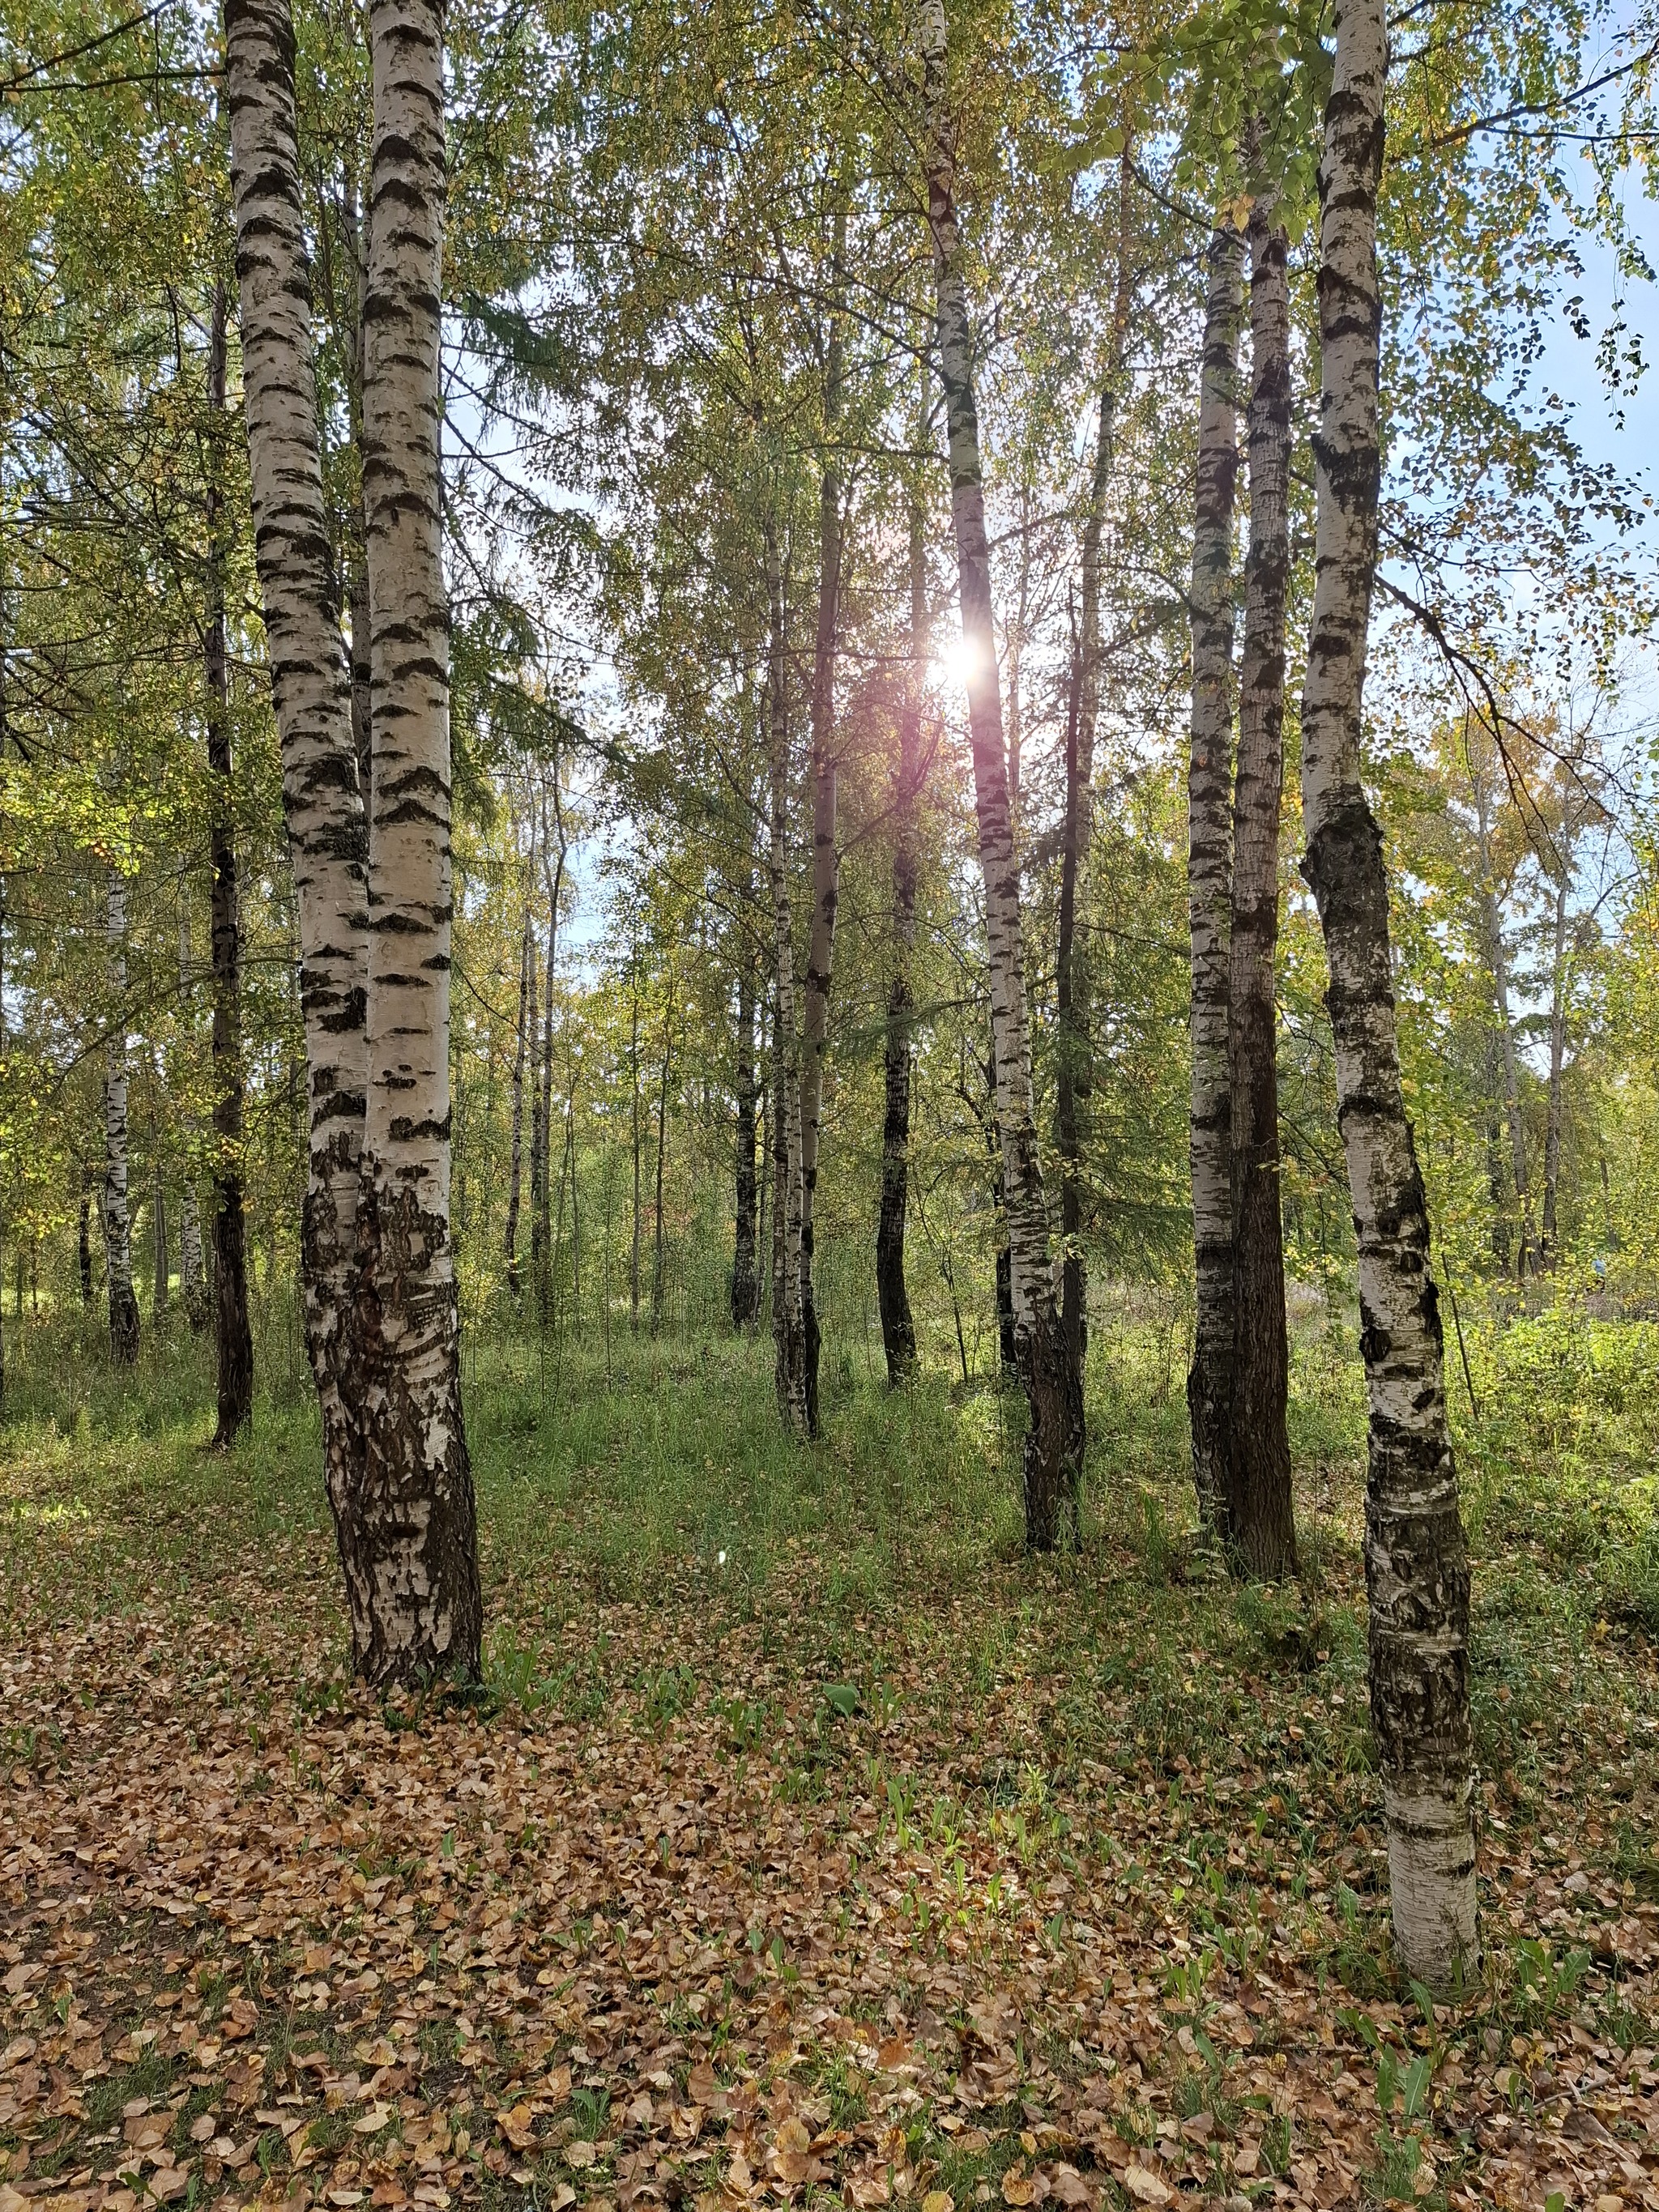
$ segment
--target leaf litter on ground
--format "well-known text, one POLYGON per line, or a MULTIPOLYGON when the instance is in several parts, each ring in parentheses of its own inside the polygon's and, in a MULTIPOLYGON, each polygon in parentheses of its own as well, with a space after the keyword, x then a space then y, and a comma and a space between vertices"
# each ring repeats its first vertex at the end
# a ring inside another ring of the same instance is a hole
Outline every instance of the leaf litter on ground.
POLYGON ((992 1562, 975 1583, 848 1594, 806 1543, 787 1545, 763 1582, 716 1584, 695 1559, 671 1564, 648 1603, 495 1562, 495 1697, 379 1702, 343 1682, 331 1547, 311 1516, 271 1531, 205 1522, 148 1595, 131 1568, 191 1500, 130 1489, 94 1518, 51 1510, 67 1476, 21 1461, 9 1467, 8 1640, 0 1667, 0 2212, 136 2212, 147 2204, 647 2210, 715 2212, 836 2199, 853 2207, 1361 2205, 1659 2208, 1659 1886, 1652 1878, 1656 1682, 1651 1648, 1603 1634, 1591 1654, 1488 1635, 1481 1869, 1488 1960, 1462 2001, 1446 2006, 1398 1982, 1386 1944, 1386 1862, 1366 1761, 1361 1593, 1352 1541, 1332 1543, 1317 1608, 1149 1580, 1143 1551, 1103 1529, 1085 1559, 1051 1569, 992 1562))

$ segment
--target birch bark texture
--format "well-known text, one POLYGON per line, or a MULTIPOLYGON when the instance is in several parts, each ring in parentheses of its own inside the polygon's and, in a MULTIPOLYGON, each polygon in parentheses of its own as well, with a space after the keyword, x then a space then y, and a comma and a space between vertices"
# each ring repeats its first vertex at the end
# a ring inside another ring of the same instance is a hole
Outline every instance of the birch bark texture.
POLYGON ((526 907, 523 918, 514 1056, 510 1090, 511 1113, 508 1193, 503 1237, 503 1248, 508 1292, 516 1304, 521 1291, 518 1261, 518 1231, 521 1204, 523 1115, 527 1021, 534 1019, 531 1012, 534 952, 531 915, 526 907))
POLYGON ((741 918, 737 933, 737 1011, 735 1045, 734 1243, 728 1306, 733 1328, 741 1330, 750 1327, 758 1311, 759 1296, 757 1261, 757 1181, 756 1157, 757 1091, 756 1065, 756 1003, 754 955, 746 922, 755 896, 752 878, 744 886, 741 918))
MULTIPOLYGON (((835 746, 835 690, 842 555, 841 478, 830 449, 825 459, 820 480, 819 587, 810 712, 812 830, 812 905, 805 981, 800 1087, 801 1221, 799 1269, 806 1428, 809 1437, 820 1433, 819 1364, 821 1337, 814 1293, 816 1197, 840 872, 837 836, 837 764, 835 746)), ((825 441, 834 437, 841 397, 842 333, 838 317, 831 320, 825 351, 823 412, 825 441)))
POLYGON ((1048 1552, 1077 1540, 1079 1472, 1069 1448, 1082 1423, 1063 1338, 1032 1103, 1020 903, 996 652, 971 340, 957 206, 957 126, 950 100, 945 0, 921 0, 916 21, 923 70, 925 183, 935 283, 936 328, 945 411, 979 845, 986 905, 995 1097, 1008 1232, 1016 1364, 1030 1405, 1024 1461, 1025 1536, 1032 1551, 1048 1552))
POLYGON ((1275 969, 1279 921, 1279 826, 1282 797, 1286 600, 1289 580, 1288 483, 1292 425, 1286 234, 1262 197, 1249 216, 1251 380, 1246 424, 1249 492, 1249 528, 1234 797, 1228 1010, 1234 1335, 1224 1477, 1225 1536, 1233 1564, 1247 1574, 1273 1580, 1295 1573, 1297 1560, 1286 1408, 1288 1361, 1282 1235, 1276 1058, 1275 969))
POLYGON ((458 1307, 450 1220, 449 1004, 452 927, 449 614, 441 546, 439 350, 445 155, 442 9, 430 0, 376 0, 370 11, 373 129, 368 271, 363 303, 363 492, 370 618, 372 735, 367 1104, 358 1223, 355 1376, 363 1431, 363 1485, 356 1523, 365 1644, 359 1667, 371 1681, 410 1680, 445 1670, 478 1676, 482 1632, 474 1493, 460 1401, 458 1307))
MULTIPOLYGON (((367 1069, 367 837, 351 726, 349 680, 334 599, 320 462, 310 282, 301 203, 295 100, 295 41, 289 0, 225 0, 224 27, 244 391, 256 560, 281 755, 283 810, 296 891, 307 1083, 307 1181, 301 1221, 301 1269, 307 1351, 321 1405, 325 1478, 343 1563, 347 1562, 362 1462, 347 1377, 367 1069)), ((355 1655, 362 1651, 357 1589, 347 1567, 355 1655)))
POLYGON ((789 734, 785 602, 781 552, 775 523, 768 522, 765 543, 769 632, 766 697, 769 760, 769 877, 773 916, 775 1012, 775 1181, 774 1326, 776 1393, 784 1425, 793 1434, 808 1433, 801 1257, 803 1199, 799 1037, 796 1012, 792 914, 788 876, 789 734))
POLYGON ((390 775, 375 777, 383 891, 375 915, 379 975, 372 979, 367 831, 326 526, 295 105, 293 25, 287 0, 225 0, 226 71, 256 556, 283 763, 283 802, 297 894, 308 1091, 308 1173, 301 1236, 307 1347, 322 1407, 325 1476, 344 1577, 356 1673, 376 1685, 416 1680, 442 1668, 477 1672, 480 1630, 471 1490, 459 1424, 453 1284, 448 1246, 447 627, 438 558, 436 334, 442 173, 441 23, 429 10, 379 8, 374 16, 376 261, 365 298, 366 465, 374 462, 369 588, 380 631, 370 717, 377 746, 385 727, 390 775), (374 1151, 367 1158, 370 981, 380 988, 374 1151))
POLYGON ((106 1251, 108 1321, 112 1355, 118 1366, 135 1364, 140 1345, 140 1316, 133 1285, 129 1186, 128 1091, 129 1086, 125 998, 127 987, 125 884, 118 869, 111 868, 106 878, 105 911, 106 971, 112 1012, 104 1055, 105 1166, 101 1216, 106 1251))
POLYGON ((207 763, 213 796, 210 836, 212 995, 211 1054, 214 1083, 213 1294, 216 1349, 216 1449, 228 1449, 252 1417, 253 1352, 247 1296, 246 1223, 242 1171, 246 1097, 241 1017, 241 933, 234 817, 223 538, 224 502, 221 484, 222 441, 228 423, 227 389, 228 301, 225 285, 215 285, 210 337, 209 393, 212 445, 207 504, 209 603, 204 651, 207 763))
POLYGON ((1190 593, 1192 696, 1188 793, 1191 1074, 1189 1138, 1196 1293, 1194 1353, 1187 1384, 1194 1479, 1201 1526, 1224 1536, 1234 1328, 1229 1037, 1234 598, 1232 547, 1237 462, 1238 343, 1243 303, 1243 235, 1225 221, 1212 234, 1201 362, 1190 593))
POLYGON ((1432 1988, 1446 1988, 1478 1959, 1468 1638, 1469 1572, 1448 1429, 1440 1314, 1430 1268, 1428 1209, 1400 1080, 1382 842, 1361 781, 1361 708, 1376 546, 1381 307, 1376 253, 1376 202, 1383 155, 1387 33, 1383 0, 1338 0, 1334 65, 1321 165, 1319 305, 1322 384, 1316 437, 1316 586, 1302 711, 1304 875, 1316 897, 1328 958, 1338 1101, 1357 1235, 1364 1360, 1370 1408, 1366 1531, 1370 1713, 1384 1798, 1395 1937, 1409 1972, 1432 1988))
MULTIPOLYGON (((188 1322, 193 1334, 204 1331, 211 1317, 209 1291, 205 1268, 200 1212, 195 1180, 187 1159, 180 1192, 180 1267, 181 1292, 188 1322)), ((181 1005, 189 1005, 192 987, 192 951, 188 878, 181 871, 179 887, 179 983, 181 1005)))
MULTIPOLYGON (((884 1031, 882 1168, 876 1259, 878 1298, 889 1386, 898 1389, 917 1371, 918 1348, 905 1272, 914 1018, 913 969, 919 872, 918 810, 923 768, 923 717, 929 629, 927 594, 924 516, 919 501, 913 498, 908 510, 909 655, 899 715, 899 750, 895 775, 891 927, 892 945, 884 1031)), ((924 388, 919 431, 925 437, 927 410, 924 388)))

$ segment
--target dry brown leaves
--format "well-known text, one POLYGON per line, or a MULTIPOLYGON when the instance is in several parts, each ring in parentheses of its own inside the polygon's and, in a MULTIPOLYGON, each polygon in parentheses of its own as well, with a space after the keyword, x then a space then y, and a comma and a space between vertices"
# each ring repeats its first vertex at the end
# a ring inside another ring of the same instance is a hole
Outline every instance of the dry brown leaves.
MULTIPOLYGON (((1204 1921, 1197 1825, 1151 1767, 1060 1760, 1012 1804, 1053 1714, 1039 1644, 990 1692, 971 1732, 952 1728, 926 1686, 949 1677, 951 1609, 908 1645, 903 1621, 862 1624, 915 1692, 879 1720, 825 1727, 822 1686, 772 1650, 763 1622, 712 1624, 694 1594, 650 1609, 593 1606, 567 1632, 655 1665, 670 1646, 703 1687, 659 1732, 625 1698, 591 1721, 447 1711, 399 1726, 362 1698, 309 1708, 338 1635, 324 1547, 293 1540, 238 1574, 218 1565, 197 1616, 127 1612, 58 1628, 25 1620, 0 1682, 13 1764, 0 1845, 0 2212, 135 2212, 149 2203, 432 2209, 477 2201, 734 2212, 834 2194, 860 2210, 1220 2203, 1338 2207, 1395 2190, 1455 2206, 1659 2207, 1659 2081, 1650 2037, 1625 2050, 1571 2001, 1514 2033, 1347 1994, 1330 1970, 1341 1931, 1335 1862, 1294 1898, 1275 1872, 1274 1778, 1216 1746, 1228 1880, 1261 1885, 1260 1942, 1229 1955, 1204 1921), (1428 2053, 1419 2117, 1382 2127, 1377 2049, 1400 2070, 1428 2053), (767 1699, 763 1738, 740 1748, 718 1696, 767 1699)), ((1656 1912, 1609 1885, 1559 1806, 1547 1841, 1489 1830, 1484 1865, 1492 1928, 1588 1942, 1617 1966, 1627 2009, 1652 2008, 1656 1912)), ((1361 1834, 1341 1863, 1375 1890, 1375 1838, 1361 1834)))

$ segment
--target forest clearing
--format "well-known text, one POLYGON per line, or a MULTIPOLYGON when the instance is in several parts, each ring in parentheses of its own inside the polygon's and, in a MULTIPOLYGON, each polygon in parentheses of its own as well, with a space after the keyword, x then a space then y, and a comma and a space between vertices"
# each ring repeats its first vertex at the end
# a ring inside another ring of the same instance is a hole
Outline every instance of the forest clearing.
POLYGON ((1659 603, 1651 465, 1659 16, 1638 0, 3 0, 0 63, 0 2212, 981 2212, 1180 2206, 1659 2212, 1659 603))
MULTIPOLYGON (((1329 1489, 1301 1489, 1306 1579, 1299 1596, 1186 1580, 1166 1528, 1179 1513, 1179 1409, 1156 1404, 1163 1349, 1143 1325, 1094 1413, 1114 1443, 1109 1505, 1079 1557, 1031 1574, 983 1403, 927 1389, 895 1420, 878 1382, 836 1391, 835 1435, 805 1471, 771 1424, 753 1346, 640 1346, 606 1385, 592 1352, 546 1409, 525 1352, 470 1384, 489 1637, 483 1700, 381 1700, 352 1688, 310 1420, 273 1413, 228 1462, 199 1453, 201 1425, 165 1419, 98 1445, 16 1438, 5 1466, 9 1564, 3 2107, 14 2178, 51 2212, 165 2203, 742 2206, 835 2194, 854 2206, 1226 2203, 1643 2206, 1659 2196, 1654 1595, 1629 1554, 1586 1550, 1597 1504, 1548 1498, 1530 1458, 1481 1494, 1471 1678, 1484 1801, 1485 1973, 1449 2006, 1411 1988, 1393 1962, 1365 1720, 1358 1406, 1310 1354, 1296 1364, 1295 1423, 1329 1489)), ((1603 1447, 1651 1449, 1652 1369, 1599 1421, 1603 1447)))

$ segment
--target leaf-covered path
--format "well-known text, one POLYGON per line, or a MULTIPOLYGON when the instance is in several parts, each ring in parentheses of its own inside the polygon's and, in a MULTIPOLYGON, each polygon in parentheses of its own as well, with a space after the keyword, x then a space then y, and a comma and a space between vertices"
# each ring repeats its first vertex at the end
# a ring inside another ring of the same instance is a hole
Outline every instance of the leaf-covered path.
POLYGON ((1334 2206, 1391 2195, 1464 2206, 1659 2207, 1659 2079, 1653 2045, 1659 1902, 1630 1838, 1651 1830, 1656 1732, 1651 1652, 1608 1636, 1591 1657, 1486 1635, 1486 1756, 1510 1760, 1487 1786, 1481 1863, 1490 1965, 1468 2003, 1429 2018, 1388 1968, 1351 1552, 1338 1545, 1321 1607, 1302 1615, 1161 1583, 1127 1547, 1038 1577, 1013 1560, 988 1565, 979 1586, 852 1595, 802 1546, 748 1587, 714 1559, 629 1600, 495 1573, 496 1709, 388 1712, 340 1685, 333 1559, 313 1516, 256 1531, 210 1474, 129 1481, 88 1516, 65 1462, 7 1469, 9 1630, 0 1681, 5 1787, 0 1834, 0 2212, 131 2212, 140 2203, 704 2207, 839 2198, 854 2206, 1220 2202, 1334 2206))

